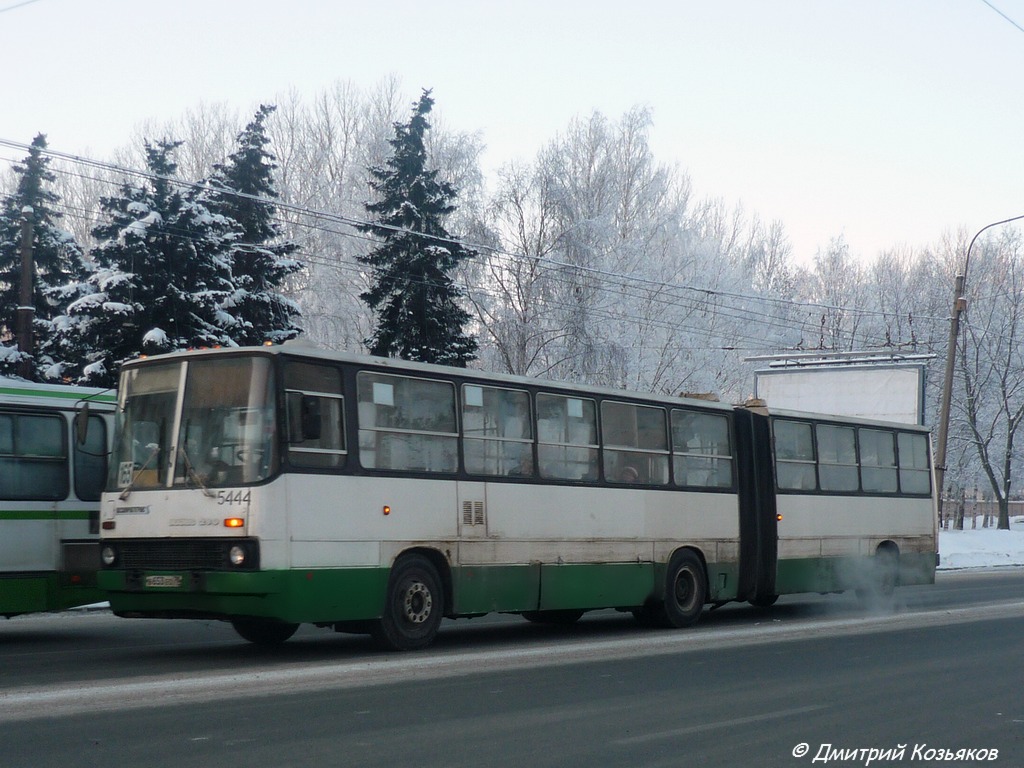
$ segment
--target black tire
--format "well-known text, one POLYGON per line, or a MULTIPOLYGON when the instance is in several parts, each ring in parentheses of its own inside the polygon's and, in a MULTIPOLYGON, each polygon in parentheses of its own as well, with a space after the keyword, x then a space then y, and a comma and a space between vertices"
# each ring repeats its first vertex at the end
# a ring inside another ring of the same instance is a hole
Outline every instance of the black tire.
POLYGON ((298 628, 298 624, 281 622, 268 619, 232 619, 231 623, 236 632, 244 639, 255 644, 265 646, 273 646, 282 644, 294 635, 298 628))
POLYGON ((774 605, 778 599, 779 595, 762 595, 754 598, 748 601, 750 605, 760 608, 768 608, 774 605))
POLYGON ((444 596, 441 580, 434 565, 425 557, 418 555, 410 555, 401 558, 392 568, 388 582, 384 610, 372 633, 377 642, 389 650, 417 650, 427 647, 435 638, 444 614, 444 596))
POLYGON ((527 611, 522 614, 523 618, 533 623, 562 626, 567 626, 576 623, 584 614, 583 610, 562 609, 558 610, 527 611))
POLYGON ((691 626, 697 622, 703 610, 707 594, 707 579, 701 559, 691 550, 683 549, 675 553, 671 559, 666 574, 664 604, 664 619, 668 626, 678 628, 691 626))

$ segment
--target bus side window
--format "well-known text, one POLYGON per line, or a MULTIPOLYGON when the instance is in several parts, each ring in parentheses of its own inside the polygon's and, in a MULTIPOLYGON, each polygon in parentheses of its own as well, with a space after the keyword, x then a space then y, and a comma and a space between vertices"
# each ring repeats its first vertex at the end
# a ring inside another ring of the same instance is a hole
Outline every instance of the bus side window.
POLYGON ((871 493, 894 493, 898 490, 894 433, 888 431, 860 428, 859 433, 861 474, 863 491, 871 493))
POLYGON ((66 423, 62 415, 10 413, 0 415, 0 498, 16 500, 60 500, 66 498, 69 492, 66 423))
POLYGON ((782 420, 774 420, 773 426, 777 481, 778 488, 785 490, 815 490, 816 484, 814 450, 811 425, 807 423, 782 420))
POLYGON ((555 479, 578 480, 596 480, 598 476, 598 457, 596 407, 594 400, 542 393, 537 395, 537 424, 539 467, 541 477, 555 479))
POLYGON ((668 483, 668 448, 666 411, 662 408, 609 401, 602 401, 601 408, 605 479, 609 482, 625 484, 638 483, 652 485, 664 485, 668 483))
POLYGON ((851 492, 859 489, 855 434, 854 428, 834 425, 818 424, 816 428, 817 452, 819 467, 819 479, 822 491, 851 492))
POLYGON ((710 487, 732 487, 732 453, 728 419, 722 415, 675 409, 671 413, 674 462, 674 482, 681 486, 710 487))
POLYGON ((529 394, 525 391, 470 384, 464 384, 462 388, 462 427, 465 468, 468 473, 479 475, 524 477, 532 476, 532 423, 529 394))
POLYGON ((458 434, 457 429, 455 387, 449 382, 362 371, 357 376, 360 463, 364 468, 446 473, 454 473, 457 469, 458 434))
POLYGON ((285 368, 285 381, 288 428, 288 454, 291 465, 315 468, 336 468, 344 466, 347 455, 345 440, 345 413, 341 371, 335 366, 290 361, 285 368))
POLYGON ((915 494, 928 494, 930 490, 930 475, 928 441, 925 435, 900 432, 898 438, 900 488, 902 493, 915 494))

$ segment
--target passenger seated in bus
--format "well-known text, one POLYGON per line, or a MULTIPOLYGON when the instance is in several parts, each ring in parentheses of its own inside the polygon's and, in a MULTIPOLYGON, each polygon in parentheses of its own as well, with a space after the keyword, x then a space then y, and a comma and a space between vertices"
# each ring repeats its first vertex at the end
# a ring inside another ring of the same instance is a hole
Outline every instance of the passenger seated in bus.
POLYGON ((508 472, 508 477, 532 477, 534 473, 532 454, 526 453, 521 456, 519 465, 508 472))
POLYGON ((625 465, 619 473, 618 482, 630 484, 639 482, 639 473, 633 466, 625 465))

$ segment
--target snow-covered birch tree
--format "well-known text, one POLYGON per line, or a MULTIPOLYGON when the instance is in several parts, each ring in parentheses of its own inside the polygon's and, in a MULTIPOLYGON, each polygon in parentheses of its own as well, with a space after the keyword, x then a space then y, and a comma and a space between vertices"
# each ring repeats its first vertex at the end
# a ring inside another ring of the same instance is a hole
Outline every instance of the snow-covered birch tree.
POLYGON ((982 474, 999 506, 998 527, 1009 530, 1008 503, 1012 489, 1014 468, 1020 461, 1019 431, 1024 420, 1024 241, 1018 231, 1012 230, 974 250, 970 266, 968 289, 969 307, 964 319, 958 356, 963 396, 958 410, 977 455, 982 474))

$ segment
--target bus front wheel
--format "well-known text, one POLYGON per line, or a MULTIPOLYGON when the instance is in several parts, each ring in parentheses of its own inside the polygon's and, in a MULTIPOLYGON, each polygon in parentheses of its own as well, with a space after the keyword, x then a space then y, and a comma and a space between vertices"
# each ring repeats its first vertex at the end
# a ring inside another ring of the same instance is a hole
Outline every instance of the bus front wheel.
POLYGON ((388 581, 385 605, 382 616, 375 626, 373 634, 376 640, 385 647, 392 650, 418 650, 430 644, 436 636, 444 611, 444 598, 441 580, 435 567, 427 558, 419 555, 411 555, 401 558, 393 567, 388 581))
POLYGON ((664 605, 664 619, 669 626, 679 628, 690 626, 697 622, 702 612, 707 593, 707 581, 702 561, 693 551, 684 549, 676 552, 670 560, 666 575, 664 605))
POLYGON ((298 628, 299 624, 280 622, 267 619, 233 619, 231 623, 236 632, 245 640, 258 645, 269 646, 282 644, 295 634, 298 628))

